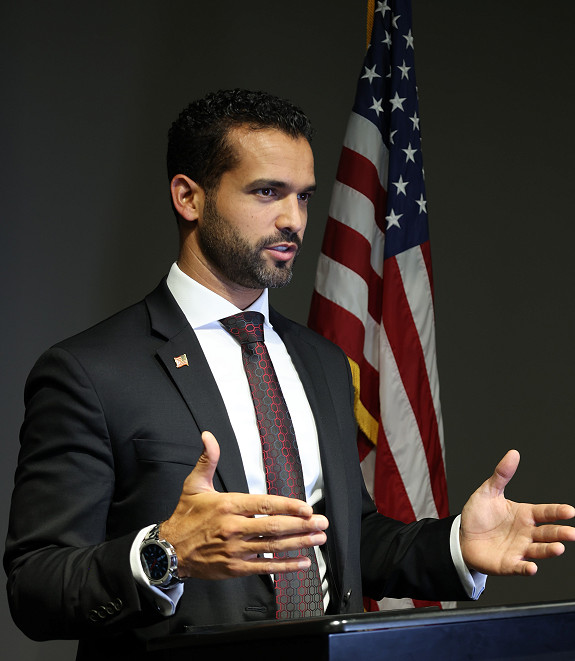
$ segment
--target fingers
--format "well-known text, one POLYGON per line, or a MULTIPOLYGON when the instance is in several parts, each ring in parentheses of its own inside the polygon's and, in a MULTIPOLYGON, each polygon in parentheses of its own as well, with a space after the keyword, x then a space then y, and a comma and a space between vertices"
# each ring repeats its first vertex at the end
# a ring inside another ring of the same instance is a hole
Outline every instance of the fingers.
POLYGON ((555 512, 555 516, 556 520, 567 520, 575 517, 575 507, 567 504, 562 504, 558 505, 555 505, 556 509, 555 512))
POLYGON ((309 568, 311 561, 307 555, 300 555, 303 549, 308 549, 324 544, 327 538, 324 532, 317 532, 309 535, 263 538, 255 538, 245 541, 238 541, 229 548, 231 552, 227 559, 227 569, 230 575, 237 576, 253 574, 266 574, 287 573, 309 568))
POLYGON ((308 569, 311 564, 310 558, 305 556, 298 556, 294 558, 288 557, 282 558, 272 557, 254 556, 248 559, 239 561, 231 566, 230 574, 234 576, 244 576, 256 574, 267 574, 290 573, 308 569))
MULTIPOLYGON (((217 579, 254 574, 297 571, 310 565, 305 557, 287 558, 263 558, 264 554, 270 554, 288 551, 297 551, 325 543, 326 537, 324 530, 327 526, 327 520, 322 514, 304 518, 291 516, 249 517, 226 514, 220 503, 224 497, 230 500, 242 494, 230 494, 226 495, 214 493, 207 496, 209 503, 202 518, 193 524, 182 537, 180 546, 174 545, 178 554, 178 570, 182 577, 199 577, 205 579, 217 579)), ((193 498, 206 498, 201 494, 193 498)), ((186 526, 190 523, 187 515, 186 526)))
POLYGON ((241 555, 246 558, 265 554, 278 554, 285 553, 289 551, 295 551, 325 544, 327 537, 324 532, 315 532, 308 535, 298 535, 279 537, 269 537, 271 538, 260 537, 252 538, 242 543, 242 548, 241 555))
MULTIPOLYGON (((211 478, 213 474, 208 475, 210 488, 198 491, 199 486, 204 478, 197 466, 188 477, 184 485, 184 493, 186 497, 208 492, 218 496, 210 501, 213 508, 213 516, 220 515, 234 515, 243 517, 252 522, 254 517, 273 517, 281 515, 298 518, 304 520, 314 517, 313 508, 305 502, 297 499, 280 496, 261 494, 227 493, 217 492, 213 489, 211 478)), ((326 521, 325 517, 321 518, 326 521)), ((256 520, 264 520, 260 518, 256 520)))
MULTIPOLYGON (((326 517, 319 515, 315 515, 307 519, 287 516, 274 516, 259 518, 245 519, 244 529, 241 538, 241 555, 245 558, 252 558, 266 554, 275 554, 323 545, 327 540, 326 531, 329 523, 326 517)), ((268 570, 267 573, 291 571, 301 567, 297 567, 291 562, 291 569, 280 569, 268 570)), ((274 563, 282 562, 275 558, 274 563)), ((288 561, 287 557, 281 560, 288 561)))
POLYGON ((259 516, 264 516, 285 515, 304 518, 310 518, 313 514, 313 508, 305 502, 297 499, 280 496, 261 494, 246 494, 233 493, 229 494, 225 494, 221 504, 228 507, 227 513, 248 517, 259 516))
POLYGON ((558 525, 554 526, 542 526, 534 529, 533 542, 529 544, 523 554, 523 559, 517 562, 512 566, 510 571, 506 571, 501 573, 531 576, 537 572, 537 565, 530 560, 540 560, 559 556, 564 553, 565 547, 561 540, 566 541, 575 541, 575 529, 567 526, 562 526, 558 525))
POLYGON ((516 450, 509 450, 497 465, 493 474, 488 481, 489 486, 500 493, 502 493, 509 482, 514 475, 519 464, 520 456, 516 450))
POLYGON ((567 520, 573 518, 575 515, 575 508, 570 505, 562 504, 540 504, 532 506, 532 513, 534 520, 538 523, 543 523, 561 520, 567 520))
POLYGON ((526 561, 520 561, 516 566, 513 573, 517 575, 532 576, 536 574, 538 567, 534 562, 526 561))
POLYGON ((206 431, 202 433, 202 441, 204 445, 204 450, 191 473, 186 479, 184 483, 184 492, 188 495, 214 491, 213 482, 213 477, 219 460, 220 452, 219 444, 211 432, 206 431))
POLYGON ((303 556, 299 556, 295 558, 276 558, 256 557, 245 562, 239 570, 243 575, 254 574, 272 574, 297 572, 299 570, 304 570, 309 568, 311 564, 310 558, 303 556))
MULTIPOLYGON (((538 560, 560 556, 565 550, 564 544, 558 542, 550 543, 531 544, 524 557, 538 560)), ((528 576, 536 574, 538 568, 536 563, 529 560, 519 560, 511 569, 511 571, 506 571, 501 573, 528 576)))
POLYGON ((274 516, 255 518, 247 518, 243 519, 246 536, 282 536, 296 534, 317 532, 326 530, 329 524, 328 519, 322 515, 314 515, 305 518, 294 516, 282 516, 274 516))
POLYGON ((533 542, 545 542, 543 543, 570 541, 575 541, 575 528, 569 526, 553 525, 547 525, 541 526, 535 528, 532 536, 533 542))
POLYGON ((530 545, 525 555, 526 558, 530 558, 535 560, 556 557, 563 554, 565 550, 565 546, 559 541, 555 541, 551 543, 534 543, 530 545))
POLYGON ((204 461, 212 465, 217 466, 218 460, 219 462, 220 450, 219 445, 214 435, 208 431, 204 431, 201 436, 204 447, 204 452, 200 458, 200 461, 204 461))
POLYGON ((257 553, 293 550, 309 546, 322 545, 326 539, 325 531, 329 525, 328 519, 322 515, 315 515, 303 518, 296 516, 272 515, 264 517, 235 517, 228 519, 230 523, 230 528, 222 530, 219 534, 224 538, 234 538, 248 541, 253 552, 257 553))

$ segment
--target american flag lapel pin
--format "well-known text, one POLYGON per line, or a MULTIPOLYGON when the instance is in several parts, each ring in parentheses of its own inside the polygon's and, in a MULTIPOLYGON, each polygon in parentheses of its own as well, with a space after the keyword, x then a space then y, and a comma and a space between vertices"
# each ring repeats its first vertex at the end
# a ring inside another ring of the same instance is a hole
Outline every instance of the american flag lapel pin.
POLYGON ((182 354, 182 355, 174 357, 176 368, 180 368, 185 366, 189 366, 188 360, 186 354, 182 354))

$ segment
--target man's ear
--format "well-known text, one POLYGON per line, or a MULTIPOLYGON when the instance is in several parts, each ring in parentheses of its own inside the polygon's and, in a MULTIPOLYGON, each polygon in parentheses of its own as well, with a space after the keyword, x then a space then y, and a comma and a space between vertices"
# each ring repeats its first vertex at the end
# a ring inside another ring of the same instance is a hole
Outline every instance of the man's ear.
POLYGON ((174 176, 171 182, 171 195, 173 204, 175 209, 182 219, 189 221, 197 220, 203 211, 205 200, 205 193, 202 187, 185 175, 179 174, 174 176))

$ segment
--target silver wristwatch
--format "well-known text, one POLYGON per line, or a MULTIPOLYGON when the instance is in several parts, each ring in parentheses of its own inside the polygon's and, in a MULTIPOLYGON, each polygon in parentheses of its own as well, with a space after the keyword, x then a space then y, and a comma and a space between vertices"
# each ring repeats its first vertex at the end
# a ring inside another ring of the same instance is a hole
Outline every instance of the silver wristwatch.
POLYGON ((175 548, 166 540, 159 537, 160 524, 156 524, 147 534, 140 545, 140 557, 143 569, 151 585, 162 588, 170 587, 183 581, 177 575, 178 562, 175 548))

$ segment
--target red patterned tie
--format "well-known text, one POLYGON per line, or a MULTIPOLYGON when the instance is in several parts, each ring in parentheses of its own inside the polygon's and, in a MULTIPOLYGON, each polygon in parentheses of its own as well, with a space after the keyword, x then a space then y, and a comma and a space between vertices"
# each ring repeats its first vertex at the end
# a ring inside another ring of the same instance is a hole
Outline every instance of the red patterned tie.
MULTIPOLYGON (((302 469, 293 426, 273 365, 264 342, 263 326, 264 316, 257 312, 244 312, 224 319, 219 322, 241 345, 242 357, 252 396, 262 447, 268 493, 306 500, 302 469)), ((308 548, 284 553, 275 553, 275 557, 296 557, 300 555, 309 557, 312 563, 309 569, 291 573, 275 575, 276 619, 293 619, 323 614, 323 598, 317 560, 313 549, 308 548)))

